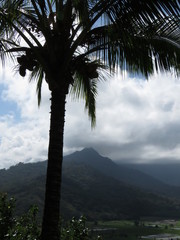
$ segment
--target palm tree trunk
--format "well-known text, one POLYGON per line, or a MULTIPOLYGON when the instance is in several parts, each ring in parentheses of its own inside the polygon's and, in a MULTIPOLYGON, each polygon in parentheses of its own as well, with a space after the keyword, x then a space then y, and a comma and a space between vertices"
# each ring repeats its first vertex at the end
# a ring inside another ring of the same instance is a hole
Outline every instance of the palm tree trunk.
POLYGON ((48 161, 46 181, 45 203, 44 208, 43 222, 42 225, 41 240, 60 240, 60 230, 59 226, 60 212, 61 185, 62 170, 63 150, 64 120, 65 122, 65 112, 66 94, 61 91, 54 90, 51 94, 51 114, 50 125, 49 140, 48 161))

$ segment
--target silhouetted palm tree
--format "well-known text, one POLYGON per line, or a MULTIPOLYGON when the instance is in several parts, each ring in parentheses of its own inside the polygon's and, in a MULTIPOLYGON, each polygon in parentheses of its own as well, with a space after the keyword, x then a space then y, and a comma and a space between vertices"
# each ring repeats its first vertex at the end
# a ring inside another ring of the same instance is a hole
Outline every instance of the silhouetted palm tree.
POLYGON ((102 70, 114 70, 116 66, 132 72, 141 73, 147 76, 152 73, 154 68, 162 70, 169 70, 173 66, 176 70, 180 61, 180 51, 179 46, 180 42, 179 25, 178 25, 180 9, 178 1, 171 0, 167 1, 163 0, 140 1, 132 0, 83 0, 0 0, 0 53, 3 64, 8 57, 17 61, 19 73, 22 77, 26 75, 27 70, 31 72, 30 79, 37 79, 38 100, 40 104, 42 80, 46 81, 51 92, 51 112, 46 191, 41 239, 44 240, 55 240, 60 239, 59 233, 60 199, 61 178, 63 153, 63 140, 65 116, 65 110, 66 96, 72 88, 77 97, 82 96, 85 100, 85 105, 91 118, 93 126, 95 123, 95 99, 97 92, 97 79, 104 76, 102 70))

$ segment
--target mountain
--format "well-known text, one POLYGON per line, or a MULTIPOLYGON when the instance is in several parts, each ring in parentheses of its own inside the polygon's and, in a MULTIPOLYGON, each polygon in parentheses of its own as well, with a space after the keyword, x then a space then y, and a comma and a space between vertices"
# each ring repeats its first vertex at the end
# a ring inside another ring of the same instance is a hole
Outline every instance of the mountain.
POLYGON ((47 161, 43 161, 45 162, 30 163, 26 164, 20 163, 14 166, 12 166, 8 169, 1 169, 0 172, 0 187, 1 191, 3 191, 10 188, 14 188, 14 189, 18 186, 24 185, 24 183, 30 183, 32 179, 35 179, 42 175, 45 175, 46 171, 47 163, 47 161))
POLYGON ((95 169, 106 175, 114 178, 120 181, 130 185, 135 186, 144 190, 153 192, 157 194, 162 194, 166 196, 171 197, 180 198, 180 187, 175 187, 168 184, 153 176, 147 174, 144 167, 144 171, 134 165, 124 165, 117 164, 110 159, 106 157, 104 157, 97 153, 94 149, 90 148, 86 148, 81 151, 78 151, 72 154, 65 157, 64 160, 64 164, 71 164, 72 162, 77 164, 79 163, 83 163, 94 168, 95 169))
MULTIPOLYGON (((166 164, 160 163, 162 164, 158 163, 151 164, 153 163, 145 164, 127 164, 125 165, 126 167, 135 169, 145 173, 167 184, 180 187, 180 163, 176 163, 172 162, 172 164, 169 160, 169 163, 164 163, 166 164)), ((120 165, 121 167, 121 164, 120 165)))
MULTIPOLYGON (((62 191, 62 213, 64 218, 70 218, 73 216, 79 216, 82 214, 93 220, 102 219, 115 219, 134 218, 147 216, 156 217, 177 217, 180 210, 180 204, 179 200, 172 199, 153 193, 149 190, 145 192, 143 188, 139 189, 134 183, 134 186, 125 181, 125 175, 123 178, 124 181, 120 181, 119 174, 126 170, 131 180, 133 172, 138 178, 138 173, 149 181, 151 179, 156 180, 139 171, 126 168, 122 169, 110 159, 101 156, 94 149, 85 149, 65 157, 64 156, 62 191)), ((40 214, 42 214, 44 195, 45 177, 47 161, 43 162, 25 164, 21 163, 6 170, 0 170, 0 191, 7 192, 10 196, 14 196, 17 200, 17 214, 20 214, 28 209, 30 205, 35 204, 39 206, 40 214)))
MULTIPOLYGON (((86 215, 90 219, 121 219, 134 218, 146 216, 157 217, 176 217, 179 210, 179 202, 171 201, 170 199, 147 192, 145 192, 134 187, 121 182, 100 172, 89 166, 83 163, 71 163, 69 167, 65 166, 63 174, 64 175, 63 182, 63 199, 69 204, 73 203, 73 204, 79 212, 86 215), (70 191, 67 191, 67 186, 71 186, 73 182, 73 194, 69 194, 70 191), (76 196, 76 199, 74 199, 74 191, 76 196), (70 202, 69 201, 69 196, 71 195, 70 202)), ((74 212, 74 214, 78 212, 74 212)))

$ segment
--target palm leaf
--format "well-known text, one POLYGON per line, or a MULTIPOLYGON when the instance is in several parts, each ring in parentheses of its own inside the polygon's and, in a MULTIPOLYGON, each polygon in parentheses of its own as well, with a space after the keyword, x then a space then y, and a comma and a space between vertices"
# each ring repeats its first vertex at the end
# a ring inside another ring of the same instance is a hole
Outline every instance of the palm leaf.
MULTIPOLYGON (((158 0, 153 0, 148 2, 144 0, 140 1, 133 0, 129 1, 125 0, 115 0, 105 1, 87 0, 83 1, 75 0, 60 1, 50 0, 34 0, 30 1, 14 0, 0 1, 0 28, 1 56, 2 62, 5 62, 6 56, 15 57, 20 50, 20 39, 23 39, 35 55, 39 64, 45 72, 41 74, 40 70, 36 69, 36 72, 43 76, 48 73, 49 62, 45 51, 48 50, 49 55, 56 57, 57 52, 53 50, 52 46, 54 33, 58 34, 65 34, 64 36, 67 40, 66 56, 64 59, 64 63, 66 70, 73 74, 73 78, 80 79, 80 86, 83 86, 81 81, 85 81, 85 87, 80 87, 86 91, 95 89, 94 80, 90 80, 80 69, 73 69, 72 62, 78 64, 79 59, 91 59, 101 63, 99 67, 102 69, 102 63, 112 71, 118 66, 122 69, 126 69, 132 72, 142 73, 147 77, 152 74, 154 69, 169 70, 173 67, 178 71, 179 67, 179 52, 178 48, 180 43, 179 17, 180 13, 178 2, 172 0, 166 1, 158 0), (43 46, 38 37, 32 30, 34 27, 43 37, 47 45, 43 46), (45 54, 42 54, 43 50, 45 54)), ((41 77, 39 83, 37 88, 40 89, 41 77)), ((90 65, 90 61, 83 64, 90 65)), ((91 96, 85 100, 91 99, 91 96)))
POLYGON ((29 79, 29 81, 33 81, 32 80, 37 82, 36 93, 37 91, 38 106, 40 106, 41 100, 41 90, 44 77, 44 72, 42 67, 40 66, 36 66, 31 73, 29 79))
POLYGON ((92 126, 93 128, 95 125, 96 113, 95 111, 96 107, 95 102, 96 104, 97 88, 97 83, 98 83, 97 79, 102 79, 102 80, 106 79, 107 75, 106 69, 104 65, 99 62, 95 61, 90 61, 89 59, 85 58, 78 58, 75 63, 76 67, 74 75, 74 81, 70 91, 73 95, 74 97, 78 98, 80 97, 85 100, 85 109, 87 109, 89 117, 90 117, 92 126))

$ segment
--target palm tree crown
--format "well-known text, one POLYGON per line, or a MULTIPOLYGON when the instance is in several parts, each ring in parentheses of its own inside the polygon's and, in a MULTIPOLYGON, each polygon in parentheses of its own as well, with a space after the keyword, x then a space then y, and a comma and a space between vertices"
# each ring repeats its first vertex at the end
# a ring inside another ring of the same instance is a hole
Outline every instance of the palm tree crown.
POLYGON ((39 100, 42 80, 45 78, 51 90, 58 87, 63 87, 66 92, 70 84, 77 87, 77 94, 82 88, 86 96, 86 104, 93 121, 95 120, 94 109, 90 103, 95 96, 96 90, 96 80, 99 76, 98 69, 107 66, 111 69, 117 65, 120 67, 129 71, 140 72, 147 76, 153 72, 154 61, 156 67, 162 69, 169 69, 177 63, 179 56, 175 53, 180 42, 178 23, 179 19, 179 6, 177 1, 152 1, 148 4, 144 1, 129 1, 125 0, 97 1, 92 0, 81 1, 69 0, 65 1, 35 0, 30 1, 26 0, 7 0, 1 1, 0 8, 1 29, 0 33, 1 47, 1 56, 3 63, 6 56, 16 57, 19 65, 19 72, 21 76, 26 76, 26 70, 32 71, 31 78, 37 77, 37 84, 39 100), (73 83, 78 79, 81 85, 73 83), (66 79, 63 84, 62 78, 66 79))
POLYGON ((0 54, 3 65, 6 61, 7 57, 16 61, 17 67, 20 75, 24 77, 29 70, 31 79, 37 79, 37 91, 40 104, 42 80, 46 81, 52 94, 51 103, 51 113, 46 190, 44 213, 41 238, 44 240, 59 240, 59 234, 58 227, 59 215, 63 140, 66 96, 71 88, 74 93, 77 97, 82 96, 85 100, 85 106, 94 125, 95 121, 95 99, 97 92, 97 79, 106 77, 102 71, 109 69, 111 73, 118 67, 136 73, 140 72, 146 76, 153 73, 153 69, 169 70, 173 67, 178 72, 180 68, 180 6, 179 1, 171 0, 153 0, 149 1, 143 0, 139 1, 133 0, 45 0, 1 0, 0 5, 0 54))

